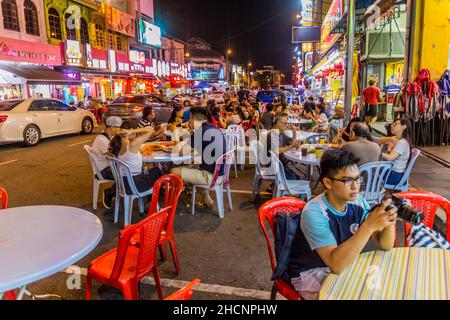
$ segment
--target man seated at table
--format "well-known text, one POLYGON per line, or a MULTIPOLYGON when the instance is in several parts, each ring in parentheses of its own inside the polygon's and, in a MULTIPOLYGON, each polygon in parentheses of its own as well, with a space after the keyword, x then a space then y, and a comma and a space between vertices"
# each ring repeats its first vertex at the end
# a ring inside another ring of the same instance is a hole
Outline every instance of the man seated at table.
MULTIPOLYGON (((96 166, 101 173, 102 177, 109 180, 114 180, 112 172, 108 162, 106 159, 105 155, 108 151, 109 144, 111 139, 118 133, 122 125, 122 119, 116 116, 111 116, 106 119, 106 127, 95 139, 92 146, 92 152, 94 155, 94 161, 96 166)), ((104 190, 103 195, 103 204, 106 209, 111 209, 112 204, 112 200, 115 195, 115 184, 109 188, 104 190)))
POLYGON ((293 138, 288 137, 287 133, 288 127, 288 115, 285 113, 280 113, 275 116, 273 123, 273 127, 270 131, 267 136, 267 144, 268 156, 270 160, 270 155, 269 151, 272 151, 279 156, 284 168, 285 175, 287 180, 295 180, 298 178, 296 174, 289 169, 286 159, 282 155, 287 151, 293 148, 297 148, 302 144, 297 139, 297 131, 293 129, 293 138))
MULTIPOLYGON (((200 164, 196 161, 194 165, 178 167, 171 170, 171 173, 180 176, 184 182, 196 185, 209 185, 212 181, 217 159, 226 152, 226 143, 224 135, 221 130, 207 121, 207 112, 206 108, 198 107, 193 107, 191 110, 191 115, 189 124, 194 131, 187 143, 190 143, 190 149, 200 156, 200 164)), ((208 189, 199 189, 203 197, 203 203, 199 203, 200 206, 212 207, 214 201, 211 197, 208 189)), ((224 165, 222 164, 219 172, 219 176, 224 176, 224 165)), ((183 152, 187 151, 183 148, 183 152)))
POLYGON ((380 161, 381 157, 381 147, 377 143, 369 141, 368 138, 370 134, 370 129, 366 124, 362 123, 357 123, 352 129, 350 135, 351 142, 347 143, 342 146, 342 149, 347 151, 351 153, 359 159, 358 165, 360 166, 367 163, 380 161))
POLYGON ((320 167, 326 191, 309 202, 302 211, 300 226, 293 243, 288 266, 288 273, 292 284, 302 297, 306 299, 317 299, 322 284, 330 272, 339 274, 349 267, 362 251, 366 249, 370 239, 373 240, 379 249, 388 251, 393 248, 395 236, 396 208, 385 211, 391 200, 384 201, 381 205, 369 213, 370 207, 359 193, 360 187, 360 173, 357 165, 359 160, 353 154, 341 149, 334 149, 325 152, 321 159, 320 167))

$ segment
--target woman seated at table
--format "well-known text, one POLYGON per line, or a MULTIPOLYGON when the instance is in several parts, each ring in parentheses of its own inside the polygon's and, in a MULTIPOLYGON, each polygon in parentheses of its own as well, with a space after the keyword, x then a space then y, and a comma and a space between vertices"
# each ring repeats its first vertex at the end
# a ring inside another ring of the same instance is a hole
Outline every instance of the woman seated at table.
POLYGON ((327 133, 328 131, 329 121, 328 123, 328 118, 325 113, 325 107, 323 104, 317 103, 315 107, 315 113, 314 115, 310 114, 307 114, 307 118, 311 119, 315 124, 315 126, 312 130, 319 133, 327 133))
POLYGON ((241 118, 240 118, 237 110, 231 106, 229 106, 225 109, 226 113, 226 126, 228 127, 229 125, 238 124, 241 122, 241 118))
POLYGON ((183 123, 183 114, 184 112, 182 107, 180 106, 175 106, 174 105, 173 110, 169 119, 167 128, 171 131, 175 131, 176 129, 181 127, 183 123))
MULTIPOLYGON (((144 128, 126 130, 122 129, 120 133, 112 138, 108 149, 110 153, 123 162, 130 168, 134 182, 139 192, 143 192, 152 188, 154 183, 162 174, 159 168, 151 168, 146 171, 143 170, 143 159, 140 150, 141 146, 154 134, 154 129, 151 127, 146 127, 144 128)), ((126 193, 131 194, 132 192, 126 177, 124 179, 125 183, 126 193)))
POLYGON ((395 121, 391 126, 391 131, 393 135, 392 137, 383 137, 378 139, 379 143, 388 145, 387 152, 382 154, 383 160, 389 161, 393 161, 394 163, 393 169, 387 180, 387 184, 391 185, 395 185, 399 184, 406 170, 411 153, 411 139, 412 133, 411 124, 409 120, 405 118, 395 121))

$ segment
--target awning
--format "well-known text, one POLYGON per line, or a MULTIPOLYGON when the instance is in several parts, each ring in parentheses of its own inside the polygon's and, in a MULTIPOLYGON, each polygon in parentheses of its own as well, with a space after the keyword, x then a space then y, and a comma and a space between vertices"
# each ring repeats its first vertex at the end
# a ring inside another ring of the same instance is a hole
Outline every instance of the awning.
POLYGON ((48 84, 71 85, 81 85, 81 81, 79 80, 68 79, 64 73, 47 68, 42 66, 34 65, 22 65, 0 64, 0 70, 3 70, 18 76, 24 78, 28 84, 48 84))

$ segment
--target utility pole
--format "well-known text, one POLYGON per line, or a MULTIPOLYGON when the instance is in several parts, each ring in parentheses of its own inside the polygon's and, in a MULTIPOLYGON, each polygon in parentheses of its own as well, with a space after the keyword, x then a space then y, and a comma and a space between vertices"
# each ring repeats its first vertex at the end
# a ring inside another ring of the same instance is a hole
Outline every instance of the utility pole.
POLYGON ((416 6, 416 0, 407 0, 407 14, 405 42, 405 55, 404 78, 404 82, 408 83, 412 81, 413 58, 414 54, 414 38, 415 28, 416 6))
POLYGON ((345 66, 345 89, 344 112, 344 126, 347 125, 351 118, 352 102, 352 94, 353 88, 352 84, 353 72, 353 56, 354 46, 355 24, 355 0, 346 0, 347 24, 347 54, 345 66))

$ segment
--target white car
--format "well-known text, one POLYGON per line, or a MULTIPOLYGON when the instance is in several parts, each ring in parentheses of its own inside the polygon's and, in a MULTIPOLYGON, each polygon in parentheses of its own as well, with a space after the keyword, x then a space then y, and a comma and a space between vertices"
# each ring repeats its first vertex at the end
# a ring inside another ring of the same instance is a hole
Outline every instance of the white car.
POLYGON ((224 104, 225 102, 223 97, 224 93, 222 92, 217 91, 215 92, 210 93, 207 97, 208 100, 215 100, 216 104, 224 104))
POLYGON ((75 133, 90 134, 97 123, 94 115, 89 111, 69 106, 58 100, 48 98, 34 98, 32 99, 10 100, 0 102, 0 143, 24 142, 26 146, 35 146, 40 142, 41 138, 45 138, 60 135, 75 133))
POLYGON ((182 106, 185 101, 189 101, 191 106, 196 106, 200 105, 200 99, 192 95, 184 94, 179 94, 173 97, 174 102, 175 101, 182 106))

